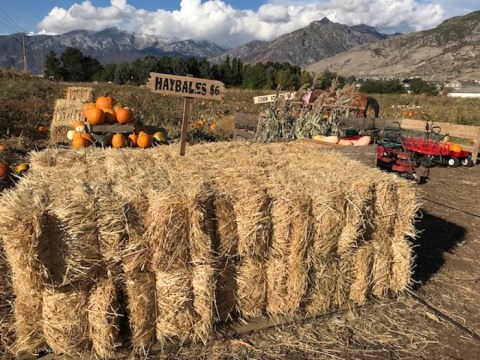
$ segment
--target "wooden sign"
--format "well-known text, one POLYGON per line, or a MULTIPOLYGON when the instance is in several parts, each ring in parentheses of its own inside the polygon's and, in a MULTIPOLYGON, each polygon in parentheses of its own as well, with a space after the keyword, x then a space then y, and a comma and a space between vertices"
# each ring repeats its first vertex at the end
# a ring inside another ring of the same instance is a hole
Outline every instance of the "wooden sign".
POLYGON ((277 96, 286 100, 292 100, 295 98, 296 92, 288 92, 290 93, 285 93, 273 94, 261 96, 254 97, 254 104, 268 103, 273 102, 277 99, 277 96))
POLYGON ((151 72, 147 86, 152 92, 167 95, 173 95, 192 98, 199 98, 207 100, 221 100, 224 95, 225 88, 223 82, 207 79, 196 78, 185 76, 178 76, 169 74, 155 73, 151 72))
POLYGON ((199 98, 209 100, 221 100, 224 95, 224 85, 222 82, 208 79, 194 78, 190 76, 178 76, 169 74, 155 73, 151 72, 147 86, 152 92, 165 95, 172 95, 185 97, 182 124, 180 143, 180 155, 185 156, 187 132, 192 98, 199 98))

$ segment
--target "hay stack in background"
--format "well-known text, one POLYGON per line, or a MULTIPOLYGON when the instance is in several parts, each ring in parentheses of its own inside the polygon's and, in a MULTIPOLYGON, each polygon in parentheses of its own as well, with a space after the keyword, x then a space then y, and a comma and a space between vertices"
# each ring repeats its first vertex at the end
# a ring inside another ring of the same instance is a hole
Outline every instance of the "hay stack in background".
POLYGON ((87 87, 68 87, 66 93, 66 99, 69 100, 75 100, 84 103, 92 102, 94 99, 93 92, 93 88, 87 87))
POLYGON ((53 146, 59 144, 68 142, 67 135, 68 130, 70 130, 72 122, 79 120, 83 121, 84 118, 83 113, 83 109, 84 103, 79 100, 74 100, 58 99, 55 104, 55 106, 52 121, 50 127, 49 145, 53 146))
POLYGON ((115 311, 116 301, 126 306, 134 351, 146 353, 156 338, 163 343, 174 339, 207 341, 216 322, 268 314, 278 316, 302 312, 317 314, 354 302, 363 303, 371 294, 381 296, 402 291, 408 284, 411 268, 410 244, 405 236, 414 235, 413 220, 418 205, 412 186, 405 181, 366 167, 335 152, 317 152, 300 144, 279 144, 261 145, 227 143, 192 146, 184 158, 172 147, 121 150, 92 148, 82 150, 50 149, 31 155, 31 170, 14 189, 0 197, 0 234, 13 274, 18 342, 18 348, 34 353, 45 341, 57 353, 74 354, 89 350, 101 357, 111 356, 117 345, 115 339, 121 314, 115 311), (62 304, 67 304, 80 315, 76 319, 62 304), (65 321, 53 313, 57 306, 65 321), (117 297, 123 290, 127 299, 117 297))

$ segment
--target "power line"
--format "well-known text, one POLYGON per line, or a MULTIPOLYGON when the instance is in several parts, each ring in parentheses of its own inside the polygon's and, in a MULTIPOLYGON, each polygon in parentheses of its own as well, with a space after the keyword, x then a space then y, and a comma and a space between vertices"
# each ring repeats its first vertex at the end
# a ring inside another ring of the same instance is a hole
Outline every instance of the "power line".
POLYGON ((0 23, 7 27, 8 28, 16 32, 25 32, 24 28, 21 26, 7 14, 7 12, 1 8, 0 9, 0 23))
POLYGON ((14 39, 22 45, 23 60, 23 64, 24 72, 27 72, 27 59, 26 55, 25 36, 25 29, 21 26, 7 14, 7 12, 1 8, 0 9, 0 23, 1 23, 8 28, 14 30, 14 31, 22 33, 22 40, 21 44, 17 39, 14 39))

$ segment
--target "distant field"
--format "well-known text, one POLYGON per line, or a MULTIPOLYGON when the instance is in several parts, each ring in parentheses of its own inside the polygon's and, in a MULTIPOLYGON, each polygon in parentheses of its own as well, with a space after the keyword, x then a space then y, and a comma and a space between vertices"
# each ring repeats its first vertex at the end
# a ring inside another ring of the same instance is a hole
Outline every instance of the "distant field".
MULTIPOLYGON (((167 129, 171 138, 179 137, 183 108, 183 99, 155 94, 145 87, 127 86, 117 86, 109 84, 83 84, 57 83, 44 80, 24 77, 0 78, 0 138, 7 138, 13 135, 34 136, 39 125, 49 125, 52 118, 56 99, 65 98, 66 88, 70 86, 87 86, 93 88, 95 96, 109 94, 120 103, 133 109, 135 121, 145 125, 163 126, 167 129)), ((422 119, 471 125, 480 125, 480 99, 468 99, 406 95, 372 95, 380 103, 380 117, 392 118, 409 116, 418 119, 422 119)), ((271 90, 251 90, 227 89, 223 101, 194 101, 191 114, 192 125, 202 118, 206 124, 216 123, 218 128, 213 137, 218 140, 225 140, 231 136, 233 128, 233 114, 237 111, 252 113, 260 113, 267 105, 254 105, 253 96, 275 93, 271 90)), ((190 128, 190 132, 202 132, 202 129, 190 128)))

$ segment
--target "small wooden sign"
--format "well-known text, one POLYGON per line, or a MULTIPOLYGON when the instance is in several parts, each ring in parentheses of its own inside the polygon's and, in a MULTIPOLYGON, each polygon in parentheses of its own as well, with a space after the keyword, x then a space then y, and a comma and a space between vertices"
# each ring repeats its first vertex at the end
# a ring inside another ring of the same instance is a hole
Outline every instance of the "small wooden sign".
POLYGON ((283 93, 266 95, 254 97, 254 104, 268 103, 273 102, 276 100, 277 96, 286 100, 292 100, 295 98, 296 92, 289 92, 287 93, 283 93))
POLYGON ((196 78, 185 76, 178 76, 169 74, 155 73, 152 72, 146 86, 153 92, 165 95, 173 95, 192 98, 199 98, 207 100, 221 100, 224 95, 225 90, 223 82, 207 79, 196 78))

